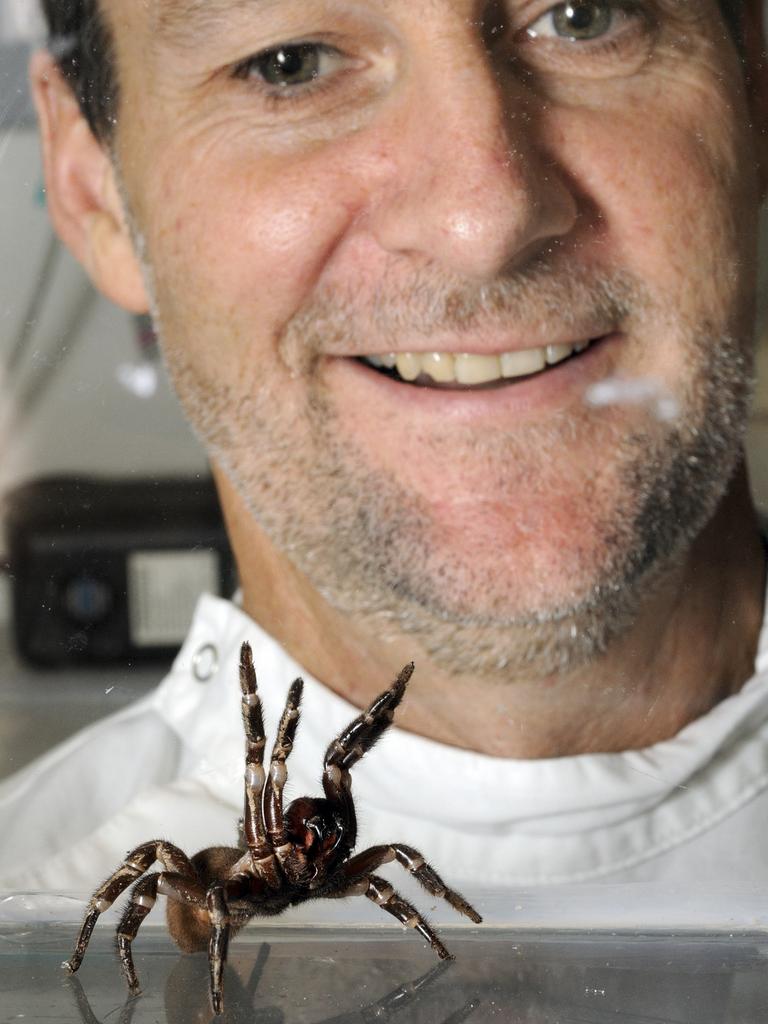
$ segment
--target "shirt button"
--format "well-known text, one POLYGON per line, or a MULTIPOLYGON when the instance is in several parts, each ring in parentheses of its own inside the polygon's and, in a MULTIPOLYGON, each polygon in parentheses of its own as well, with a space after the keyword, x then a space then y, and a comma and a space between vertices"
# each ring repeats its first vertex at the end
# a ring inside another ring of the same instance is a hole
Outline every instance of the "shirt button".
POLYGON ((199 648, 193 657, 192 662, 192 670, 194 678, 201 683, 206 683, 213 677, 218 668, 218 653, 217 649, 214 645, 209 643, 204 645, 199 648))

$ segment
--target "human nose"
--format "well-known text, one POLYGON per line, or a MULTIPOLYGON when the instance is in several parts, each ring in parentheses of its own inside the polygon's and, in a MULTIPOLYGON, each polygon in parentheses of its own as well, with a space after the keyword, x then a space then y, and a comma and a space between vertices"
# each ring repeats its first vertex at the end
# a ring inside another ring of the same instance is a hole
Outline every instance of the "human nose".
POLYGON ((486 54, 478 51, 476 63, 459 74, 451 74, 450 59, 442 73, 414 74, 410 87, 402 95, 392 126, 389 186, 381 190, 372 216, 372 231, 380 247, 392 254, 418 254, 464 277, 486 280, 525 264, 544 248, 571 232, 578 215, 576 199, 555 163, 537 145, 535 112, 532 116, 524 87, 516 84, 504 91, 486 54))

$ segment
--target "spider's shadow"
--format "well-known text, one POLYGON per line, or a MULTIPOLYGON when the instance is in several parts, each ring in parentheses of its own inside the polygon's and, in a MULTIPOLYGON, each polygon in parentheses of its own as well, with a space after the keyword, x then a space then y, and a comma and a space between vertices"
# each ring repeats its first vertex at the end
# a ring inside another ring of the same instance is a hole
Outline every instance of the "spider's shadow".
MULTIPOLYGON (((284 1024, 284 1014, 276 1007, 266 1007, 255 1011, 253 1005, 256 992, 270 953, 269 944, 263 944, 247 982, 243 983, 237 971, 229 965, 225 966, 225 982, 227 994, 227 1009, 220 1017, 213 1017, 210 1005, 207 970, 201 970, 201 957, 181 956, 168 977, 165 990, 165 1021, 169 1024, 207 1024, 214 1021, 218 1024, 284 1024)), ((64 980, 73 996, 81 1024, 106 1024, 106 1018, 101 1022, 94 1013, 81 983, 76 975, 70 975, 64 980)), ((116 1024, 132 1024, 133 1016, 141 999, 140 995, 128 996, 120 1011, 116 1024)))
MULTIPOLYGON (((80 980, 74 975, 69 975, 64 979, 64 984, 70 991, 73 997, 78 1014, 82 1024, 102 1024, 93 1011, 80 980)), ((130 995, 120 1010, 119 1017, 117 1018, 118 1024, 131 1024, 139 997, 130 995)))
MULTIPOLYGON (((423 1001, 439 978, 453 965, 449 962, 443 961, 416 979, 402 984, 382 998, 359 1009, 324 1019, 318 1024, 361 1024, 361 1022, 373 1022, 388 1021, 397 1014, 409 1008, 413 1008, 423 1001)), ((474 998, 445 1019, 441 1024, 463 1024, 480 1004, 480 1000, 474 998)))
POLYGON ((218 1024, 284 1024, 285 1018, 282 1010, 274 1006, 254 1008, 255 997, 271 951, 269 943, 263 943, 247 981, 243 983, 239 974, 233 966, 226 964, 224 970, 225 1012, 217 1017, 213 1017, 210 1005, 208 964, 204 956, 181 955, 167 980, 165 990, 166 1024, 203 1024, 213 1020, 218 1024))
MULTIPOLYGON (((225 967, 227 1001, 225 1013, 214 1019, 210 1009, 207 971, 201 969, 201 957, 182 955, 166 981, 165 1006, 167 1024, 208 1024, 214 1020, 217 1024, 285 1024, 285 1015, 279 1007, 254 1008, 256 993, 270 954, 270 946, 265 943, 261 948, 255 964, 245 985, 234 967, 225 967)), ((414 980, 402 984, 380 999, 354 1010, 323 1019, 319 1024, 365 1024, 369 1022, 386 1022, 407 1009, 415 1007, 431 994, 434 985, 451 965, 443 961, 414 980)), ((105 1024, 95 1016, 79 979, 69 975, 65 983, 72 993, 82 1024, 105 1024)), ((441 1024, 463 1024, 481 1003, 474 998, 449 1015, 441 1024)), ((121 1009, 117 1024, 131 1024, 140 996, 129 996, 121 1009)))
MULTIPOLYGON (((369 1022, 386 1022, 408 1009, 412 1009, 433 994, 434 985, 453 964, 442 961, 414 980, 399 985, 382 998, 360 1007, 331 1017, 324 1018, 317 1024, 365 1024, 369 1022)), ((166 988, 166 1008, 168 1024, 187 1024, 209 1020, 207 970, 201 969, 203 957, 181 957, 168 980, 166 988), (183 1002, 178 999, 178 993, 184 993, 183 1002), (170 998, 170 993, 176 993, 175 1001, 170 998)), ((244 986, 234 968, 228 970, 226 985, 226 1011, 222 1018, 215 1020, 234 1024, 283 1024, 286 1016, 279 1007, 254 1008, 256 993, 270 953, 270 947, 266 943, 261 946, 260 954, 247 982, 244 986)), ((468 1019, 481 1002, 474 998, 451 1014, 441 1024, 461 1024, 468 1019)))

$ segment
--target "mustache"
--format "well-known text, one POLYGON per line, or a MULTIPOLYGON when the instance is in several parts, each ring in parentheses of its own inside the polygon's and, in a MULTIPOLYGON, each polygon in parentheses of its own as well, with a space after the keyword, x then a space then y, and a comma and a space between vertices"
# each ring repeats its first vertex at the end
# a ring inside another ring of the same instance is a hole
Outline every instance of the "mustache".
POLYGON ((435 267, 425 267, 403 274, 402 270, 385 272, 373 294, 363 295, 350 285, 313 295, 286 324, 278 341, 279 350, 289 367, 326 354, 360 354, 402 349, 403 340, 418 341, 421 347, 432 338, 470 334, 477 336, 517 328, 533 336, 550 337, 571 328, 578 335, 588 325, 604 325, 607 331, 648 310, 651 304, 643 283, 625 271, 607 271, 601 268, 578 266, 561 258, 543 260, 490 282, 470 281, 452 278, 435 267))

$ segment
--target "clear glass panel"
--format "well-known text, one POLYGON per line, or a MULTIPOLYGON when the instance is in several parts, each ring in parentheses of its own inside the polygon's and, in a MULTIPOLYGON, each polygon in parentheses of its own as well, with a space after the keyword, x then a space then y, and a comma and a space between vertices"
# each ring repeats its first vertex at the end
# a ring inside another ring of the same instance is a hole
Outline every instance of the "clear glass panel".
MULTIPOLYGON (((436 966, 426 951, 410 947, 405 937, 374 931, 252 931, 234 941, 225 976, 225 1021, 262 1022, 294 1021, 309 1024, 386 1020, 450 1024, 513 1020, 522 1024, 563 1021, 598 1024, 616 1020, 628 1024, 751 1024, 760 1019, 768 996, 765 936, 696 935, 530 934, 502 931, 489 936, 451 936, 457 961, 436 966)), ((211 1020, 205 955, 180 955, 159 930, 149 929, 137 945, 136 966, 144 988, 140 998, 128 1000, 110 936, 96 937, 87 962, 77 976, 62 976, 60 958, 68 937, 62 927, 37 928, 19 935, 1 935, 0 974, 6 1018, 91 1024, 108 1020, 180 1023, 211 1020)))
MULTIPOLYGON (((326 744, 391 678, 392 649, 417 662, 417 677, 388 737, 354 773, 361 829, 375 828, 377 841, 424 841, 423 853, 483 912, 484 925, 464 928, 396 864, 382 870, 434 924, 457 960, 447 966, 364 898, 307 904, 236 937, 225 973, 227 1021, 342 1021, 757 1024, 768 1006, 768 857, 763 856, 768 784, 768 632, 761 628, 765 566, 749 498, 725 485, 743 419, 738 341, 748 338, 755 301, 756 386, 745 430, 751 498, 764 526, 768 508, 768 299, 762 155, 768 120, 760 98, 760 36, 733 37, 717 13, 760 12, 759 0, 578 0, 574 3, 462 0, 265 4, 257 20, 244 4, 219 5, 111 0, 128 90, 145 99, 144 119, 106 102, 118 83, 89 78, 82 105, 132 144, 103 151, 115 176, 79 176, 95 152, 76 148, 46 185, 27 62, 47 34, 37 0, 0 0, 0 1020, 118 1022, 211 1020, 206 955, 181 956, 155 913, 135 942, 143 996, 128 1000, 114 950, 115 909, 99 923, 79 974, 61 973, 90 894, 130 847, 157 834, 236 843, 244 760, 236 661, 241 641, 263 627, 267 750, 277 727, 280 691, 299 670, 309 678, 288 799, 318 786, 326 744), (57 201, 75 179, 82 230, 92 214, 119 209, 151 301, 136 303, 129 260, 115 247, 99 271, 97 231, 76 260, 57 201), (643 521, 649 529, 626 554, 623 579, 596 577, 576 623, 570 580, 643 521), (699 466, 724 465, 721 492, 700 523, 699 466), (211 453, 225 487, 226 529, 211 474, 211 453), (654 497, 639 515, 624 514, 638 494, 654 497), (752 285, 752 234, 762 252, 752 285), (195 632, 160 691, 192 623, 195 632)), ((301 850, 335 838, 338 821, 318 807, 290 837, 301 850)), ((50 42, 59 60, 76 52, 79 38, 67 29, 50 42)))

